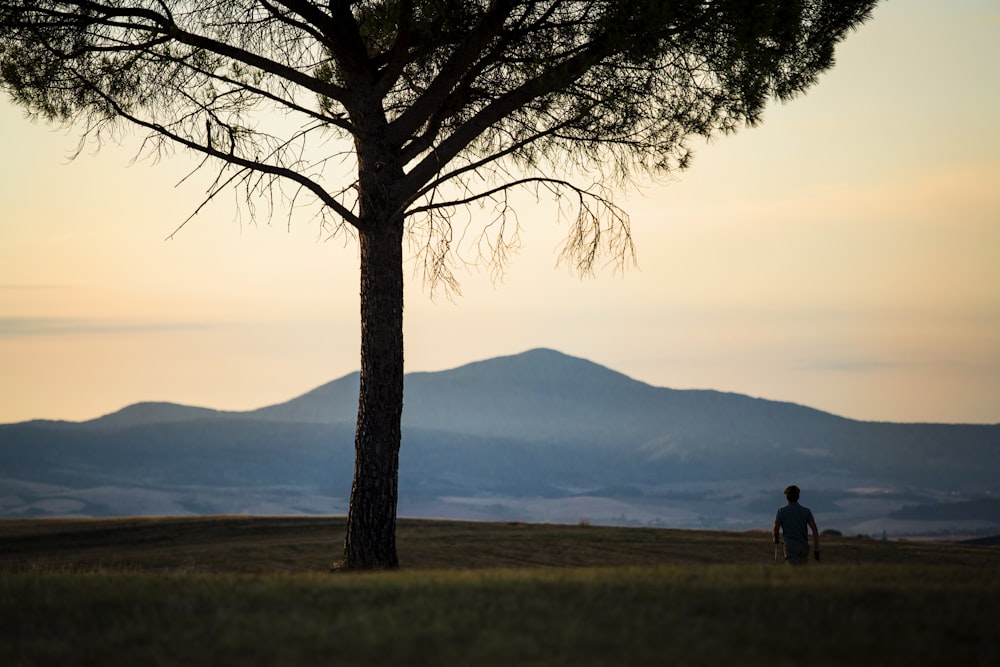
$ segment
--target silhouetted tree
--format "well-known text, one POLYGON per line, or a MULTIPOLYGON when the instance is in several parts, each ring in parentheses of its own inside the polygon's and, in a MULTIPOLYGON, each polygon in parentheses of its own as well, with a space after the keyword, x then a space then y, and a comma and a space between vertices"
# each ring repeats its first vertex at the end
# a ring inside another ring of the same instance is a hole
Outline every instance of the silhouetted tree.
POLYGON ((500 269, 519 240, 508 193, 518 185, 554 194, 573 209, 562 258, 586 274, 604 253, 622 262, 632 258, 628 218, 610 199, 611 189, 637 174, 670 172, 688 165, 690 136, 708 137, 757 123, 769 99, 789 99, 809 87, 833 62, 835 44, 869 16, 876 0, 269 0, 87 0, 79 2, 0 0, 0 63, 3 85, 18 104, 50 121, 81 125, 84 137, 117 138, 121 122, 147 129, 146 152, 158 156, 180 145, 219 169, 206 201, 230 186, 241 188, 249 202, 283 196, 293 204, 315 200, 322 224, 358 236, 361 260, 361 385, 356 436, 356 463, 345 549, 345 565, 354 568, 396 568, 395 526, 403 380, 403 244, 409 239, 431 282, 455 288, 452 217, 470 202, 491 202, 495 212, 481 227, 481 257, 500 269))

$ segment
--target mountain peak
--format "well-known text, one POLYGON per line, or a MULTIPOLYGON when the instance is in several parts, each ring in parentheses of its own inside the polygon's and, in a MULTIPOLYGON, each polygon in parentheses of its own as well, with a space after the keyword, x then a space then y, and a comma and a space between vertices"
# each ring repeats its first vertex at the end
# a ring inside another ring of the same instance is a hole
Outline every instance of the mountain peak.
POLYGON ((84 422, 85 425, 101 428, 127 428, 131 426, 150 424, 189 421, 224 414, 216 410, 167 402, 139 402, 98 418, 84 422))
POLYGON ((509 382, 513 381, 526 386, 541 384, 547 387, 572 383, 577 390, 588 385, 599 384, 605 388, 608 382, 619 385, 645 385, 623 374, 583 358, 573 356, 548 348, 535 348, 523 352, 470 363, 451 370, 434 373, 415 373, 411 376, 449 376, 455 379, 476 378, 490 383, 509 382))

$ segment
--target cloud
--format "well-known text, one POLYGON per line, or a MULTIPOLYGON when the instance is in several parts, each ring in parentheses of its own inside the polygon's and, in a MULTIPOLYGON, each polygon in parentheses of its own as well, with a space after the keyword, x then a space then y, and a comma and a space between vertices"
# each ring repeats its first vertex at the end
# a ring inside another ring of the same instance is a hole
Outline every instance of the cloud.
POLYGON ((799 368, 803 370, 846 372, 873 372, 896 368, 900 367, 902 364, 894 362, 878 361, 850 360, 829 360, 827 361, 818 361, 800 366, 799 368))
POLYGON ((6 284, 0 283, 0 291, 25 291, 48 290, 56 290, 65 289, 69 286, 64 285, 48 284, 6 284))
POLYGON ((104 320, 92 320, 79 318, 37 317, 0 317, 0 339, 24 338, 28 337, 107 334, 139 334, 204 329, 210 326, 206 324, 185 322, 135 322, 104 320))
POLYGON ((838 372, 851 373, 876 373, 888 371, 908 371, 914 369, 928 369, 933 370, 960 369, 969 365, 958 358, 938 357, 901 358, 894 360, 832 359, 821 359, 795 366, 797 370, 838 372))

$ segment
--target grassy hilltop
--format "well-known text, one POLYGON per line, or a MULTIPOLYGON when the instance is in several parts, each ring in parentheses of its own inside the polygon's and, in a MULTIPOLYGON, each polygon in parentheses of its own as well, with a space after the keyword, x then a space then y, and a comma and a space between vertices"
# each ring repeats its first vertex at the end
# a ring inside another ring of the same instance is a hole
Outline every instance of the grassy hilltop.
POLYGON ((345 524, 342 518, 198 518, 172 519, 0 521, 0 665, 795 665, 995 665, 1000 657, 1000 547, 825 537, 822 562, 796 570, 777 564, 768 534, 572 526, 401 520, 398 535, 402 571, 376 574, 329 573, 329 565, 339 550, 345 524))

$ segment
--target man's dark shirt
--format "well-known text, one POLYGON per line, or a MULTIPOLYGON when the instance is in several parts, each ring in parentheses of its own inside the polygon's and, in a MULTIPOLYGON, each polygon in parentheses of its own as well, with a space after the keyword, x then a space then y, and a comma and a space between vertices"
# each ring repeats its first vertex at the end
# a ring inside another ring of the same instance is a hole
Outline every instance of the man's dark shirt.
POLYGON ((808 525, 814 521, 810 510, 796 502, 789 503, 777 511, 775 522, 783 531, 784 541, 808 546, 808 525))

